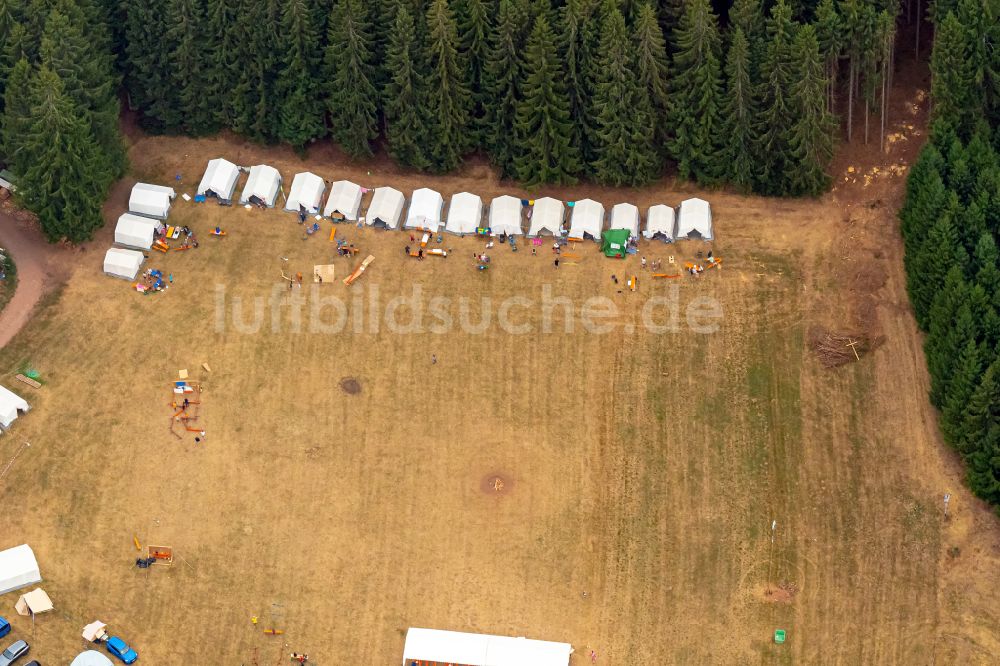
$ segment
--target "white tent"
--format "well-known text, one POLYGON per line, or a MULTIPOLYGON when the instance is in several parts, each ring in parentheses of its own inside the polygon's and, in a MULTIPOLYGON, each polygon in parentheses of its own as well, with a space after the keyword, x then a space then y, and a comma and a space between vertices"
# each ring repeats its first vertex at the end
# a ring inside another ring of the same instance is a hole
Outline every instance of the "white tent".
POLYGON ((603 205, 591 199, 586 199, 575 202, 572 211, 570 224, 569 237, 579 239, 600 240, 604 223, 605 211, 603 205))
POLYGON ((34 615, 55 610, 50 598, 44 590, 40 588, 36 588, 30 592, 21 595, 15 605, 15 610, 22 616, 34 615))
POLYGON ((137 183, 133 186, 130 196, 128 208, 132 213, 162 220, 168 217, 172 200, 177 196, 173 188, 143 183, 137 183))
POLYGON ((405 201, 403 194, 399 191, 390 187, 381 187, 374 190, 373 198, 366 215, 366 224, 388 229, 397 229, 405 201))
POLYGON ((439 192, 426 188, 421 188, 414 191, 412 197, 406 221, 404 227, 408 229, 420 229, 436 233, 441 223, 443 204, 443 197, 439 192))
POLYGON ((678 218, 676 239, 700 239, 708 241, 713 240, 712 219, 710 206, 708 202, 698 198, 693 198, 681 202, 678 218))
POLYGON ((646 228, 643 235, 648 240, 661 239, 666 242, 673 242, 674 238, 675 218, 675 212, 673 208, 665 205, 659 204, 650 207, 647 216, 646 228))
POLYGON ((107 625, 99 620, 95 620, 84 627, 81 636, 86 640, 92 642, 97 642, 106 637, 107 634, 106 629, 107 625))
POLYGON ((445 231, 456 234, 462 234, 475 233, 482 223, 483 207, 482 199, 477 195, 466 192, 462 192, 452 196, 449 207, 445 231))
POLYGON ((363 194, 361 187, 350 181, 343 180, 332 183, 331 192, 325 207, 324 216, 328 218, 340 218, 352 221, 357 220, 363 194))
POLYGON ((217 158, 210 161, 196 193, 208 197, 216 197, 220 203, 231 204, 240 172, 236 165, 222 158, 217 158))
POLYGON ((446 664, 461 664, 465 666, 568 666, 573 649, 570 644, 528 639, 417 628, 410 628, 407 632, 404 648, 403 666, 411 666, 413 661, 446 664))
POLYGON ((561 235, 564 218, 564 202, 548 197, 544 197, 535 200, 532 212, 528 237, 536 237, 544 233, 556 236, 561 235))
POLYGON ((523 235, 522 220, 522 204, 520 199, 509 195, 503 195, 493 199, 490 205, 489 218, 489 226, 493 234, 523 235))
POLYGON ((0 552, 0 595, 38 583, 42 580, 35 555, 30 547, 26 543, 0 552))
POLYGON ((638 237, 639 233, 640 219, 639 210, 635 205, 628 203, 618 203, 612 209, 610 219, 610 229, 627 229, 633 237, 638 237))
POLYGON ((21 397, 4 387, 0 386, 0 427, 7 429, 18 416, 18 412, 26 413, 31 410, 29 404, 21 397))
POLYGON ((108 275, 129 280, 134 280, 144 259, 144 255, 138 251, 116 248, 112 248, 107 251, 104 262, 104 272, 108 275))
POLYGON ((149 250, 153 244, 155 226, 153 220, 142 218, 135 215, 123 214, 118 220, 115 230, 115 243, 128 248, 149 250))
POLYGON ((251 203, 251 198, 255 199, 272 209, 275 205, 282 180, 280 173, 273 167, 266 165, 256 165, 251 167, 247 181, 239 201, 241 205, 251 203))
POLYGON ((318 214, 321 209, 322 197, 325 191, 326 185, 321 177, 310 172, 303 172, 295 175, 285 204, 284 210, 298 213, 300 205, 304 207, 309 214, 318 214))
POLYGON ((78 655, 69 666, 114 666, 113 662, 103 654, 94 650, 88 650, 78 655))

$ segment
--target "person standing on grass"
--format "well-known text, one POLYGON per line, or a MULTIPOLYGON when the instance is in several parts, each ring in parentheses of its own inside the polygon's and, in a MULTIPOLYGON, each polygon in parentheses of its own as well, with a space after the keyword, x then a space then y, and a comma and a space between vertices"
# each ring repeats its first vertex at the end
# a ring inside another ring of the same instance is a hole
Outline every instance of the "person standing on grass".
POLYGON ((432 364, 436 364, 437 362, 437 358, 436 354, 432 354, 431 360, 432 364))
POLYGON ((554 266, 557 270, 559 268, 560 262, 559 258, 556 258, 554 261, 554 266))
POLYGON ((408 257, 410 254, 410 246, 408 245, 406 246, 405 247, 405 253, 408 257))

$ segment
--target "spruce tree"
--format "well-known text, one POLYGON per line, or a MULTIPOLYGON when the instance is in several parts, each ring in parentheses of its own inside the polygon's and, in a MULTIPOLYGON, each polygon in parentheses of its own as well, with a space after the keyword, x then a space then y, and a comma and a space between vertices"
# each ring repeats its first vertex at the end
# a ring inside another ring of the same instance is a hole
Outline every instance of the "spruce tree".
POLYGON ((513 176, 516 151, 514 131, 519 94, 518 89, 521 73, 519 34, 521 30, 517 22, 519 16, 512 0, 500 0, 496 23, 490 36, 489 53, 483 77, 486 94, 485 108, 486 112, 484 142, 493 164, 499 168, 501 177, 513 176))
POLYGON ((181 130, 194 135, 207 134, 217 129, 216 114, 218 99, 211 96, 204 84, 211 67, 211 50, 205 47, 210 42, 205 32, 205 9, 203 0, 169 0, 165 38, 170 46, 167 58, 170 81, 169 86, 175 92, 162 104, 167 130, 181 130))
POLYGON ((309 0, 284 0, 281 15, 281 39, 284 49, 282 64, 277 84, 280 103, 278 138, 301 151, 307 143, 321 137, 325 133, 324 106, 319 87, 319 66, 322 55, 315 19, 315 8, 309 0))
POLYGON ((402 164, 424 170, 431 165, 427 150, 429 131, 427 125, 428 110, 426 101, 427 93, 421 74, 423 62, 417 43, 413 19, 404 5, 400 4, 387 47, 386 64, 390 77, 383 94, 383 99, 386 129, 385 133, 390 155, 402 164))
POLYGON ((31 110, 22 143, 25 158, 18 161, 20 182, 16 197, 37 216, 42 230, 51 241, 66 239, 76 243, 88 239, 103 222, 101 211, 105 193, 104 180, 107 169, 98 146, 92 135, 88 124, 76 110, 73 100, 65 92, 58 75, 43 66, 31 86, 31 110))
POLYGON ((666 45, 662 31, 657 21, 656 14, 651 4, 645 3, 638 7, 633 39, 636 51, 636 74, 640 83, 645 89, 651 103, 652 123, 654 130, 654 140, 661 155, 666 155, 669 138, 669 129, 667 118, 669 110, 668 97, 668 66, 666 45))
POLYGON ((125 62, 125 84, 132 107, 138 109, 140 125, 149 132, 163 132, 177 128, 180 123, 180 115, 177 111, 176 92, 171 85, 170 67, 164 61, 170 49, 170 42, 166 33, 167 27, 166 16, 167 0, 124 0, 126 20, 124 31, 126 45, 125 62))
POLYGON ((359 157, 372 155, 371 142, 378 136, 377 115, 378 111, 377 92, 373 83, 374 69, 370 47, 369 26, 364 5, 361 0, 336 0, 330 19, 326 54, 327 80, 331 82, 327 97, 333 137, 351 156, 359 157))
POLYGON ((791 91, 791 103, 794 119, 788 143, 789 158, 788 171, 785 176, 790 194, 816 196, 826 189, 831 179, 825 171, 833 154, 833 119, 827 111, 826 94, 827 85, 818 42, 813 26, 807 24, 799 29, 795 37, 792 59, 796 66, 791 91))
POLYGON ((93 42, 88 40, 79 26, 72 23, 57 8, 48 15, 40 48, 40 57, 42 65, 56 73, 63 84, 65 93, 71 97, 78 111, 89 125, 91 133, 100 147, 107 170, 108 180, 102 189, 124 173, 126 162, 125 146, 118 125, 120 110, 117 94, 118 78, 114 73, 112 59, 106 54, 95 51, 93 42))
POLYGON ((674 55, 673 68, 675 75, 671 81, 669 123, 673 131, 671 154, 677 162, 680 178, 693 178, 701 184, 713 183, 724 174, 724 167, 720 156, 723 124, 721 114, 721 46, 716 17, 712 13, 708 0, 690 0, 677 31, 677 51, 674 55))
POLYGON ((753 182, 754 116, 753 97, 749 69, 749 44, 741 28, 737 27, 732 35, 730 48, 727 57, 726 70, 727 84, 724 114, 726 131, 725 136, 724 154, 727 167, 726 176, 730 183, 744 191, 750 190, 753 182))
POLYGON ((1000 361, 995 361, 983 374, 976 389, 964 410, 960 441, 958 447, 968 466, 968 478, 971 489, 980 497, 995 504, 1000 504, 1000 361))
POLYGON ((962 439, 965 409, 979 382, 983 368, 981 362, 980 348, 974 340, 969 340, 959 353, 955 361, 945 397, 940 418, 940 425, 945 441, 954 446, 959 444, 962 439))
POLYGON ((931 58, 932 79, 931 84, 931 125, 935 137, 944 131, 963 132, 968 129, 968 111, 973 95, 973 75, 966 48, 966 37, 963 27, 955 15, 949 12, 937 27, 931 58))
POLYGON ((544 183, 569 184, 575 182, 575 175, 579 169, 579 154, 572 143, 571 132, 572 122, 564 80, 560 75, 560 60, 554 44, 554 34, 546 18, 541 15, 536 21, 527 43, 525 58, 523 95, 517 106, 515 133, 520 155, 516 164, 517 175, 529 188, 544 183))
POLYGON ((34 72, 27 58, 22 57, 13 67, 9 73, 4 94, 4 111, 0 128, 0 154, 5 155, 7 161, 14 173, 20 173, 27 164, 27 155, 22 148, 31 114, 31 89, 34 72))
POLYGON ((209 69, 206 75, 205 86, 210 91, 210 96, 219 101, 214 116, 214 121, 220 126, 232 128, 236 125, 236 113, 249 91, 241 75, 247 66, 245 49, 250 40, 250 26, 241 15, 241 0, 207 0, 207 19, 209 27, 209 33, 215 36, 211 56, 209 69))
POLYGON ((961 208, 955 196, 951 193, 949 203, 933 223, 925 240, 917 250, 910 268, 910 273, 913 278, 909 282, 910 299, 918 324, 926 330, 929 323, 928 317, 935 294, 948 271, 954 266, 964 271, 969 259, 958 239, 958 233, 952 220, 961 208))
POLYGON ((791 188, 787 178, 795 164, 790 161, 791 129, 795 120, 793 107, 789 98, 794 74, 793 51, 793 26, 790 9, 784 0, 778 0, 771 10, 771 16, 767 23, 767 48, 761 71, 761 83, 758 90, 757 103, 759 110, 757 132, 758 139, 757 152, 758 175, 756 189, 763 194, 780 195, 789 193, 791 188))
POLYGON ((817 6, 815 26, 821 54, 825 63, 827 84, 827 111, 833 112, 835 104, 836 75, 838 60, 843 49, 842 38, 842 24, 835 0, 821 0, 817 6))
POLYGON ((0 114, 3 109, 3 100, 7 76, 10 71, 20 58, 20 54, 8 53, 12 39, 21 40, 24 34, 24 28, 21 24, 21 5, 20 0, 0 0, 0 114))
POLYGON ((233 125, 235 130, 258 140, 276 141, 282 126, 283 94, 278 82, 281 78, 284 52, 281 47, 283 43, 278 34, 281 21, 281 0, 251 0, 243 5, 244 11, 240 13, 249 26, 249 42, 245 51, 245 68, 237 83, 237 90, 247 92, 238 99, 233 111, 233 125))
POLYGON ((427 12, 427 86, 430 93, 427 98, 427 106, 430 120, 429 153, 432 167, 439 171, 445 172, 455 169, 461 162, 462 157, 471 147, 469 131, 471 120, 472 96, 465 82, 467 63, 458 50, 458 38, 456 25, 447 0, 432 0, 427 12))
POLYGON ((561 11, 562 31, 561 36, 562 66, 569 103, 571 122, 571 142, 585 169, 594 157, 592 145, 593 87, 599 36, 598 14, 596 10, 597 0, 568 0, 561 11))
POLYGON ((482 145, 486 124, 486 87, 485 74, 490 55, 489 51, 490 31, 490 14, 494 8, 489 0, 457 0, 457 23, 459 36, 460 50, 468 68, 466 82, 471 92, 470 135, 470 145, 478 146, 482 145))
POLYGON ((633 48, 626 29, 624 17, 616 6, 611 5, 605 13, 600 46, 600 59, 595 90, 595 106, 598 111, 595 119, 594 142, 597 157, 592 164, 592 171, 599 182, 617 185, 638 185, 648 182, 657 172, 657 156, 653 141, 653 125, 648 91, 635 74, 635 64, 631 54, 633 48))

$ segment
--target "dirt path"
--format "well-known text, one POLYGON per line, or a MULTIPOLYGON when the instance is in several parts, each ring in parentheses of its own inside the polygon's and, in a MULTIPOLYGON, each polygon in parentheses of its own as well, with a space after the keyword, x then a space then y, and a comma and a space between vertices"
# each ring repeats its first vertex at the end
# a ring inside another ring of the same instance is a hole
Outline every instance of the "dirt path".
POLYGON ((65 271, 58 269, 55 257, 67 254, 68 250, 47 243, 32 223, 18 219, 7 210, 0 210, 0 244, 9 251, 17 266, 18 282, 14 296, 0 314, 0 347, 6 346, 28 321, 34 308, 46 291, 54 287, 65 275, 65 271))

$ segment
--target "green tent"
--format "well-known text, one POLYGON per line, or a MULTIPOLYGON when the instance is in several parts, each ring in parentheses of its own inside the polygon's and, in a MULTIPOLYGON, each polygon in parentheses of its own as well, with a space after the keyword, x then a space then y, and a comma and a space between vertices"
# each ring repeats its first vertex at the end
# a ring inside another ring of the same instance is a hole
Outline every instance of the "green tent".
POLYGON ((615 257, 624 258, 626 255, 626 248, 630 235, 629 229, 611 229, 603 232, 601 251, 608 257, 615 257))

